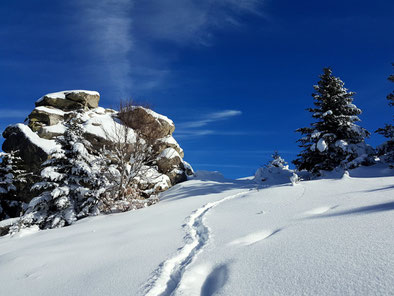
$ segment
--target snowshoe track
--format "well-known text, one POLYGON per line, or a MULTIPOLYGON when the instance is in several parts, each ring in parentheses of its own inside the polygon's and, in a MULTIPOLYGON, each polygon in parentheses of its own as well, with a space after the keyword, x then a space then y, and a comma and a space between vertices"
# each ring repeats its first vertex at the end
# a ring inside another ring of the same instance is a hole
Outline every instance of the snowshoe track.
POLYGON ((144 295, 149 296, 168 296, 173 294, 176 290, 181 280, 186 267, 188 266, 207 243, 210 236, 209 228, 204 223, 204 219, 207 212, 222 203, 229 200, 243 195, 254 189, 252 189, 228 196, 217 201, 208 203, 194 211, 187 219, 187 221, 184 227, 187 233, 186 236, 187 241, 184 246, 180 248, 176 255, 169 259, 161 263, 152 276, 145 287, 145 291, 144 295))

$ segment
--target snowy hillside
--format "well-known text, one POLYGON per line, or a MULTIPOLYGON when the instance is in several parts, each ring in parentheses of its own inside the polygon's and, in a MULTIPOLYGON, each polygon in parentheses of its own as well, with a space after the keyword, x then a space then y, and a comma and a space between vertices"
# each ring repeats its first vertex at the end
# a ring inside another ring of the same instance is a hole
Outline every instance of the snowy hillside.
POLYGON ((177 185, 161 195, 161 202, 148 208, 125 213, 84 219, 69 227, 44 231, 24 230, 13 237, 0 237, 0 263, 1 295, 206 295, 394 295, 394 171, 379 165, 351 171, 349 175, 332 174, 319 180, 303 181, 293 186, 289 183, 269 186, 257 185, 251 179, 227 180, 214 173, 201 174, 194 179, 177 185))

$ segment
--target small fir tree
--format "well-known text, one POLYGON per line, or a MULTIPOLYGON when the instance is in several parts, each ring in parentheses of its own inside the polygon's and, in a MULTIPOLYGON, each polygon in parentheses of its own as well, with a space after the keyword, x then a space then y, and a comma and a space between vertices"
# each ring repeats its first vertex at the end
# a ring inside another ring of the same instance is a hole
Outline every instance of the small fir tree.
POLYGON ((30 174, 25 170, 23 166, 23 162, 19 155, 19 151, 12 151, 8 153, 2 152, 0 154, 1 163, 0 161, 0 220, 6 219, 12 217, 16 217, 20 215, 22 203, 18 194, 18 189, 26 185, 28 181, 27 179, 30 174))
POLYGON ((255 174, 254 181, 266 185, 274 185, 283 184, 291 182, 294 185, 300 180, 293 170, 290 170, 288 165, 286 161, 281 157, 276 150, 272 156, 272 160, 262 167, 257 170, 255 174))
POLYGON ((24 215, 21 219, 19 227, 26 227, 34 224, 39 225, 40 229, 61 227, 69 225, 73 223, 78 219, 90 215, 95 215, 99 213, 100 200, 100 196, 105 190, 105 180, 102 176, 102 167, 96 162, 97 158, 89 153, 90 143, 83 138, 82 114, 76 111, 72 114, 66 124, 66 131, 63 136, 58 137, 57 142, 61 148, 52 152, 49 159, 44 163, 41 173, 42 180, 34 185, 32 189, 42 192, 30 202, 24 215))
POLYGON ((354 93, 349 91, 344 87, 344 83, 338 78, 333 76, 330 68, 324 68, 323 73, 320 77, 320 81, 313 87, 316 91, 313 95, 315 108, 311 108, 307 109, 316 121, 309 127, 302 128, 295 130, 305 136, 298 140, 300 147, 304 149, 298 156, 294 163, 298 170, 306 170, 317 174, 321 170, 331 170, 340 165, 346 168, 351 168, 371 162, 373 151, 371 147, 365 144, 364 139, 370 135, 367 130, 355 124, 357 122, 361 120, 357 117, 363 112, 352 103, 354 93))
MULTIPOLYGON (((383 160, 387 162, 392 163, 394 162, 394 126, 391 124, 385 124, 384 128, 380 128, 374 132, 381 134, 383 136, 389 140, 377 147, 378 153, 378 154, 383 160)), ((394 106, 394 91, 387 96, 387 100, 389 101, 389 106, 394 106)), ((388 77, 388 81, 394 82, 394 74, 388 77)))
POLYGON ((272 159, 266 166, 268 168, 272 167, 283 168, 287 169, 288 168, 288 164, 279 154, 276 150, 272 156, 271 155, 272 159))

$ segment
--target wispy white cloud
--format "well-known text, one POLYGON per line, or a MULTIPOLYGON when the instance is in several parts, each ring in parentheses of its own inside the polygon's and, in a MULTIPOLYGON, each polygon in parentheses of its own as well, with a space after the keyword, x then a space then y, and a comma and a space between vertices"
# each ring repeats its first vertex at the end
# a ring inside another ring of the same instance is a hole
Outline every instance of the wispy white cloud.
POLYGON ((200 129, 216 122, 230 119, 235 116, 239 116, 243 113, 238 110, 224 110, 222 111, 214 112, 202 115, 200 118, 191 121, 181 122, 177 124, 176 132, 176 136, 181 138, 202 136, 213 135, 234 136, 239 135, 243 135, 246 133, 242 131, 228 131, 209 129, 200 129))
POLYGON ((176 54, 160 52, 155 45, 157 41, 165 41, 177 47, 198 45, 202 46, 209 45, 212 41, 216 31, 240 26, 239 16, 247 13, 259 14, 263 0, 146 0, 142 1, 130 0, 74 0, 77 10, 77 20, 90 41, 87 45, 91 47, 94 55, 99 63, 105 64, 105 70, 101 71, 102 75, 110 78, 114 88, 124 95, 130 95, 130 90, 151 89, 160 85, 171 71, 169 64, 176 54))
POLYGON ((134 16, 137 31, 147 34, 152 38, 161 40, 165 40, 184 45, 196 44, 207 45, 210 41, 216 30, 241 25, 237 18, 241 15, 247 13, 258 14, 262 0, 186 0, 179 1, 175 0, 146 0, 136 4, 136 9, 139 13, 134 16), (145 15, 149 15, 148 19, 145 15))
POLYGON ((130 85, 131 64, 128 56, 133 47, 134 41, 133 35, 131 31, 132 21, 130 15, 133 2, 129 0, 101 0, 97 1, 85 0, 75 0, 78 7, 78 19, 84 32, 88 32, 85 37, 89 40, 88 44, 92 47, 91 50, 95 60, 104 65, 105 70, 102 74, 111 79, 113 85, 122 95, 128 93, 130 85))
POLYGON ((192 121, 177 124, 181 129, 192 128, 197 128, 205 126, 216 121, 219 121, 228 119, 232 117, 241 115, 242 113, 241 111, 237 110, 225 110, 223 111, 210 113, 205 115, 200 119, 192 121))
POLYGON ((253 158, 263 156, 270 156, 276 151, 277 151, 282 155, 293 155, 298 153, 299 151, 295 150, 281 149, 277 147, 275 148, 270 149, 272 150, 267 149, 257 150, 239 150, 241 149, 231 150, 220 149, 210 150, 188 150, 188 153, 191 154, 203 156, 208 155, 224 155, 233 157, 236 156, 249 157, 253 158))
POLYGON ((265 136, 274 134, 274 132, 268 131, 232 131, 214 130, 210 130, 190 129, 176 129, 175 134, 177 139, 178 138, 192 138, 204 136, 209 136, 213 135, 220 136, 265 136))
POLYGON ((176 132, 176 137, 178 138, 197 137, 201 136, 214 135, 216 131, 212 130, 195 130, 181 129, 177 129, 176 132))

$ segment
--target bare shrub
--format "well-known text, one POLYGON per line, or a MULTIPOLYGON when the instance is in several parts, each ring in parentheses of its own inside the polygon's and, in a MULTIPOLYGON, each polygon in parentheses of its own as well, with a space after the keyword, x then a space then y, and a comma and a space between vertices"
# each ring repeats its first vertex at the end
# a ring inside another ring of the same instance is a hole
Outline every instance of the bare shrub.
POLYGON ((154 159, 153 141, 151 137, 142 136, 140 132, 131 127, 131 111, 136 107, 131 100, 121 102, 117 116, 114 120, 113 126, 109 129, 101 126, 106 138, 111 142, 103 148, 103 156, 107 165, 105 173, 109 185, 102 199, 104 212, 125 211, 142 207, 155 203, 157 201, 153 199, 146 200, 147 197, 139 186, 140 181, 146 176, 148 171, 153 163, 154 159))

